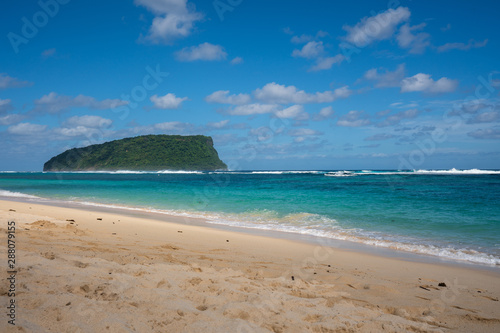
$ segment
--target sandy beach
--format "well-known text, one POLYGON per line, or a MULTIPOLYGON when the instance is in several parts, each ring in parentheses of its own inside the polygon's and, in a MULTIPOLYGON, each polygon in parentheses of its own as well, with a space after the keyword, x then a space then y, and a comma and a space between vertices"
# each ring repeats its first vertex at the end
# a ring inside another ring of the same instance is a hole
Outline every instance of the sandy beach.
POLYGON ((0 201, 2 277, 0 296, 3 314, 0 324, 1 332, 318 332, 500 332, 500 274, 490 270, 408 261, 318 245, 184 224, 182 219, 174 217, 132 216, 119 212, 103 212, 10 201, 0 201), (13 221, 15 225, 15 296, 11 297, 7 265, 8 223, 13 221), (8 323, 7 307, 15 299, 15 326, 8 323))

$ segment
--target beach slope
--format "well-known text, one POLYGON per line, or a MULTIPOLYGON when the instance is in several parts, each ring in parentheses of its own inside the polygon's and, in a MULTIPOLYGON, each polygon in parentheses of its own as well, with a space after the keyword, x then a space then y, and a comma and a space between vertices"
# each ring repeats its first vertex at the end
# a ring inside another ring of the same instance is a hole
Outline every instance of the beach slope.
POLYGON ((9 221, 15 223, 16 274, 15 278, 16 326, 10 325, 5 314, 0 321, 0 332, 10 332, 297 332, 500 332, 500 275, 492 271, 455 266, 406 261, 322 246, 220 230, 191 224, 177 217, 133 216, 119 212, 102 212, 29 203, 0 201, 0 256, 3 261, 0 288, 0 301, 5 313, 10 300, 7 267, 7 230, 9 221))

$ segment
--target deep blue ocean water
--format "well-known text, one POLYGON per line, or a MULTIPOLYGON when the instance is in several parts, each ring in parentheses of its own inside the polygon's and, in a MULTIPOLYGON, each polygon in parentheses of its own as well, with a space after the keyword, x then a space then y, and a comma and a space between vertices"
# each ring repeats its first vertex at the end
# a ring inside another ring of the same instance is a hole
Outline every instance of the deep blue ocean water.
POLYGON ((22 198, 26 200, 59 200, 75 202, 86 205, 116 206, 148 211, 164 212, 170 214, 205 218, 208 222, 233 226, 290 232, 344 240, 447 258, 500 266, 500 171, 470 170, 452 170, 442 171, 423 170, 413 171, 261 171, 203 172, 128 172, 80 173, 0 172, 0 198, 22 198))

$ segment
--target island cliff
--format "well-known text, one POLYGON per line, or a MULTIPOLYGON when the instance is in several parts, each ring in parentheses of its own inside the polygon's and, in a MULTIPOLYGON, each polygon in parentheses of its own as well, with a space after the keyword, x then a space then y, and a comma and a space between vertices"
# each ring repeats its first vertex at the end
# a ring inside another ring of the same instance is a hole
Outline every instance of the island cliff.
POLYGON ((218 154, 213 145, 213 141, 211 137, 199 135, 193 136, 169 135, 146 135, 107 142, 102 144, 96 144, 81 148, 70 149, 52 158, 44 164, 43 171, 108 171, 125 170, 146 171, 169 170, 206 170, 227 169, 226 164, 219 159, 218 154))

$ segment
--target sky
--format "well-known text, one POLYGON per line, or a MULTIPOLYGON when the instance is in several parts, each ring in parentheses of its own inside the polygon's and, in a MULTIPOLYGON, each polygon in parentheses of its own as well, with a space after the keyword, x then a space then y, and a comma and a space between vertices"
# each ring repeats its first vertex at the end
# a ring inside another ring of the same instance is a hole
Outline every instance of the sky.
POLYGON ((500 3, 492 1, 303 1, 217 0, 213 1, 177 0, 40 0, 3 2, 0 20, 0 171, 41 171, 46 160, 68 149, 134 136, 152 134, 211 135, 222 160, 233 170, 440 169, 500 169, 500 31, 498 24, 500 3))

